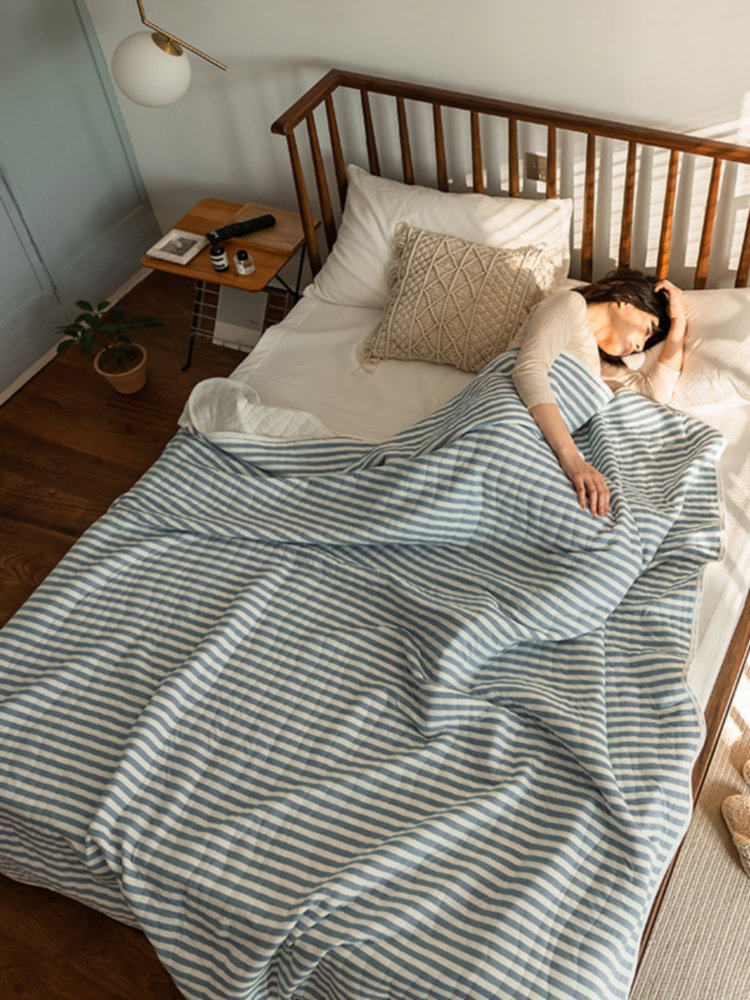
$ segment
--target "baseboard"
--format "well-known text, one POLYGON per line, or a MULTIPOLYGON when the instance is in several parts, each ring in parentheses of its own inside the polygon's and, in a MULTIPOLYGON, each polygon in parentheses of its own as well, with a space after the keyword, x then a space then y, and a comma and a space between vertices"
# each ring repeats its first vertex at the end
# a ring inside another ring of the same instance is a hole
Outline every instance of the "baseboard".
POLYGON ((116 304, 130 291, 149 275, 153 273, 151 269, 141 268, 132 277, 118 287, 107 300, 112 304, 116 304))
POLYGON ((2 405, 36 374, 52 360, 56 357, 56 347, 51 348, 10 385, 0 393, 0 405, 2 405))
MULTIPOLYGON (((38 372, 57 356, 57 346, 51 348, 27 369, 9 386, 0 392, 0 405, 2 405, 27 383, 38 372)), ((138 272, 116 289, 107 300, 113 305, 120 301, 123 297, 144 279, 151 271, 142 267, 138 272)))

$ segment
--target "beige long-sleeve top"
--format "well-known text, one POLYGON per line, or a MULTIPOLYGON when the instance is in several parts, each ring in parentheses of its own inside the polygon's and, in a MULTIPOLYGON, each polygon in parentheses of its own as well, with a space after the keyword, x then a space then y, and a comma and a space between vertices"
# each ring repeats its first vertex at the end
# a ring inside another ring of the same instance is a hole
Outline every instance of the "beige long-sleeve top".
POLYGON ((561 352, 568 351, 575 355, 613 390, 624 385, 643 395, 663 403, 669 403, 680 373, 658 361, 647 370, 632 369, 624 365, 615 365, 600 359, 597 343, 588 325, 586 301, 579 293, 571 290, 555 293, 545 298, 533 310, 509 346, 521 348, 512 375, 518 393, 527 408, 540 403, 556 402, 549 378, 549 369, 561 352))

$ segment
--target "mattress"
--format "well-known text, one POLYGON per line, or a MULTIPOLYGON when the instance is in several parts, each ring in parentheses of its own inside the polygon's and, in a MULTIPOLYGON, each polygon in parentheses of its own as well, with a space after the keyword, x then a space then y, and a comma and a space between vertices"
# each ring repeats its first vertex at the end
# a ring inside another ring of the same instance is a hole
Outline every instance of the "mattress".
MULTIPOLYGON (((250 387, 262 403, 294 412, 313 414, 331 433, 374 441, 386 439, 435 410, 466 386, 474 377, 449 366, 390 360, 366 367, 359 356, 362 343, 380 321, 381 309, 330 304, 307 294, 281 324, 268 330, 252 353, 237 368, 231 378, 250 387)), ((705 568, 692 652, 686 667, 688 683, 700 707, 705 708, 750 586, 750 535, 744 510, 750 491, 750 449, 746 446, 750 429, 750 404, 733 399, 726 405, 698 405, 684 409, 719 430, 727 442, 719 465, 724 503, 724 541, 722 558, 705 568)), ((210 431, 210 416, 203 427, 210 431)))

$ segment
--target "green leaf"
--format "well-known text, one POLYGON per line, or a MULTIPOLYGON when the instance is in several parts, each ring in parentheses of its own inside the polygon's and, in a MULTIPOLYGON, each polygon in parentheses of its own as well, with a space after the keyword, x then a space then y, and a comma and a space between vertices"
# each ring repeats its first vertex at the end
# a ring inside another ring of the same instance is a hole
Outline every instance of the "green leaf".
POLYGON ((89 330, 84 332, 81 337, 79 343, 81 354, 88 356, 96 344, 96 338, 93 331, 89 330))
POLYGON ((58 356, 62 354, 65 351, 72 345, 76 343, 76 340, 68 339, 60 342, 57 346, 56 352, 58 356))
POLYGON ((92 304, 86 300, 79 300, 75 303, 82 311, 73 322, 56 327, 56 332, 65 339, 65 347, 61 350, 66 350, 71 343, 77 343, 82 355, 89 355, 96 346, 107 348, 114 343, 128 345, 132 343, 124 331, 164 325, 158 318, 150 316, 139 316, 128 322, 124 321, 124 304, 121 302, 111 306, 108 300, 99 301, 95 311, 92 304))

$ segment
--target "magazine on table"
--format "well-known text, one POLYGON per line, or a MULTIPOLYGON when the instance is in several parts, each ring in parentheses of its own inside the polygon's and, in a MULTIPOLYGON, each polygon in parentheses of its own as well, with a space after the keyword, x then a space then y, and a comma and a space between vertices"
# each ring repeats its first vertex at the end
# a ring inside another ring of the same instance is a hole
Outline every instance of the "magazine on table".
POLYGON ((197 255, 208 243, 206 236, 178 229, 172 229, 147 251, 147 255, 179 264, 185 265, 197 255))

